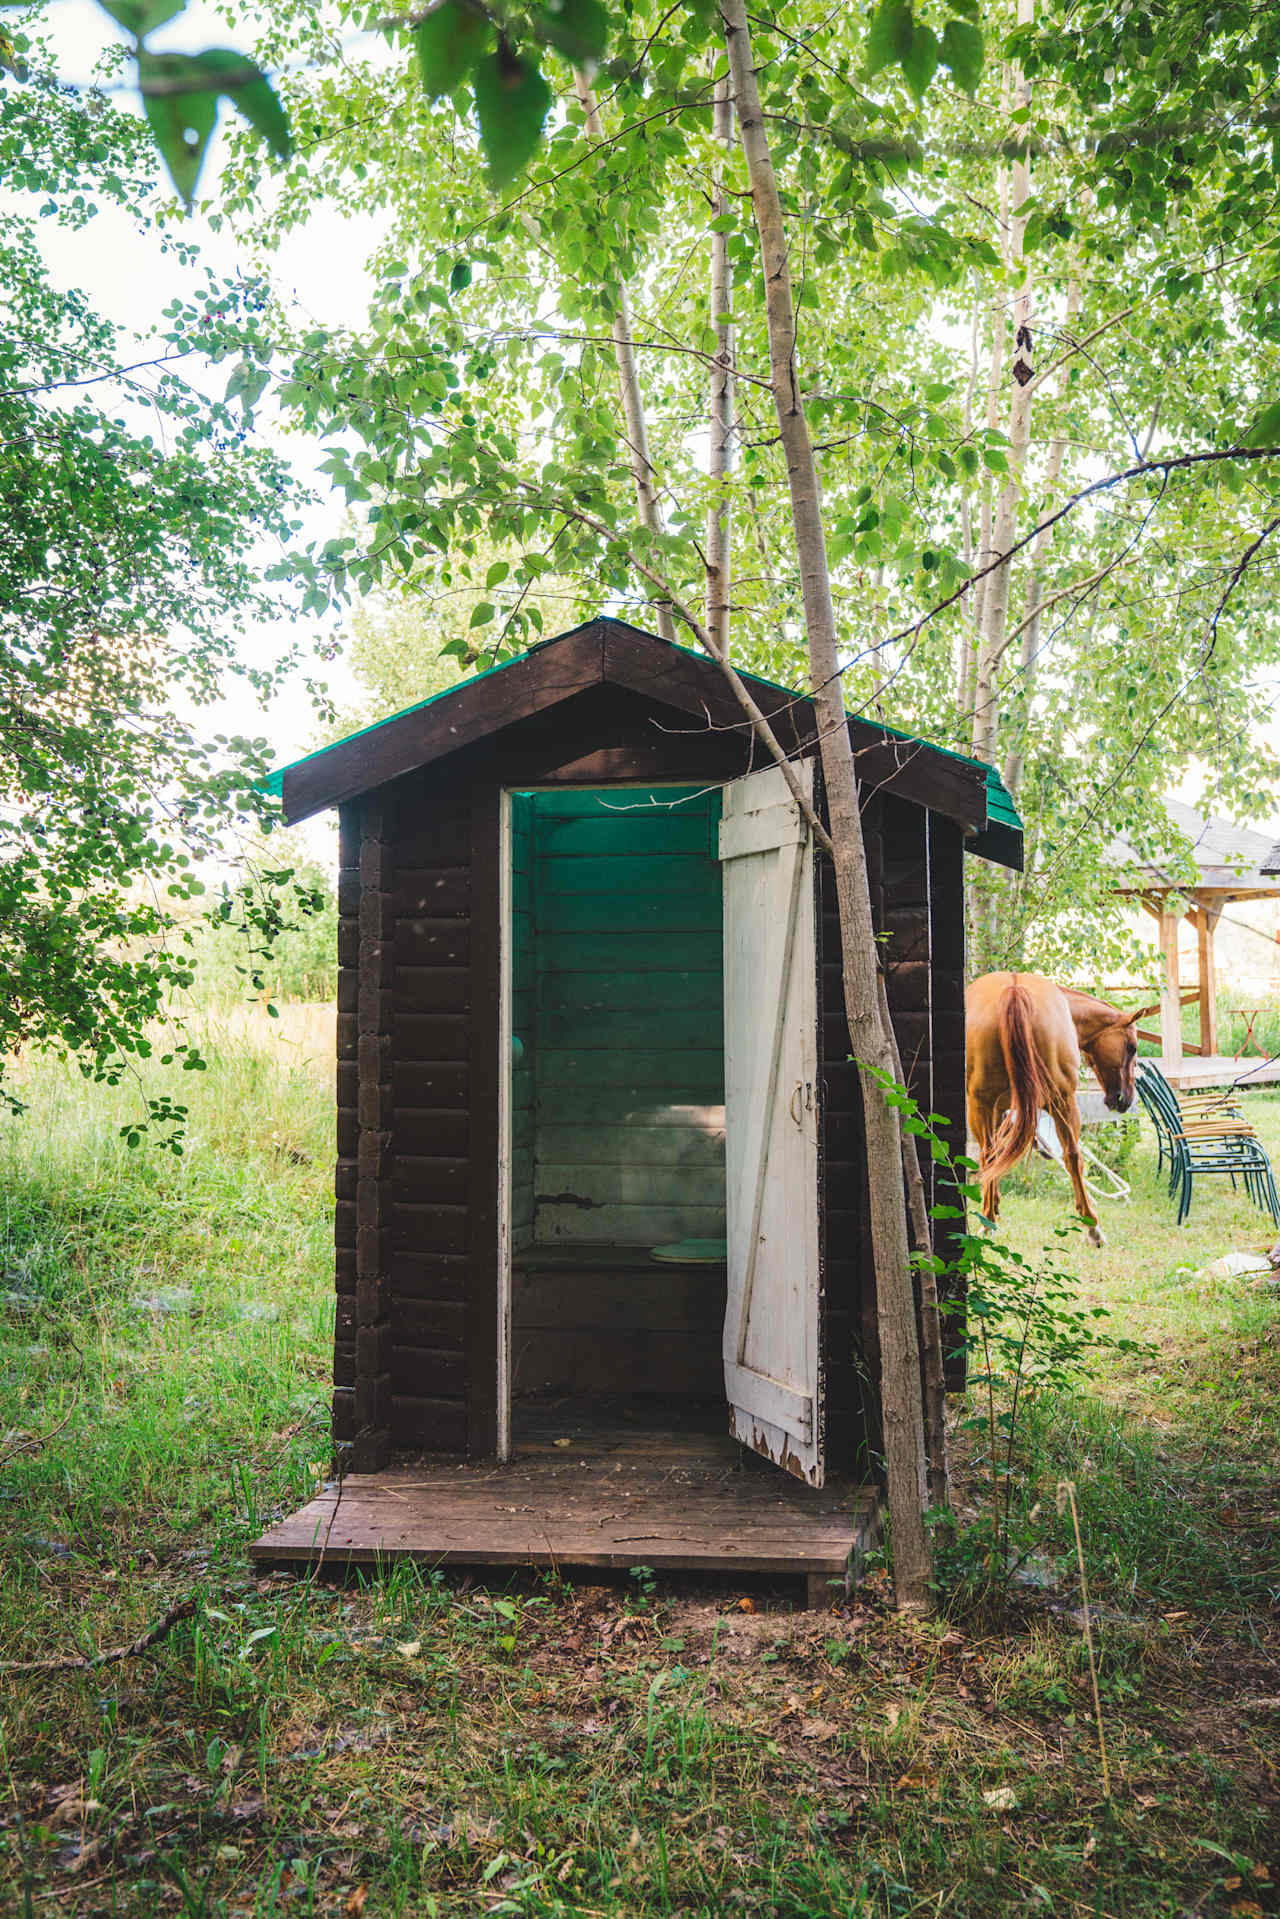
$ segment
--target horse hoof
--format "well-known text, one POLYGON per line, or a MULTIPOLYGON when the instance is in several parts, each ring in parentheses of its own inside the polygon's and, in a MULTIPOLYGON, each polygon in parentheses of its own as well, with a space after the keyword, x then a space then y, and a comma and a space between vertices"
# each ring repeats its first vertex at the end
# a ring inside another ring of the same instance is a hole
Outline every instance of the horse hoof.
POLYGON ((1087 1236, 1089 1241, 1094 1247, 1103 1248, 1106 1244, 1106 1239, 1100 1227, 1095 1224, 1089 1228, 1087 1236))

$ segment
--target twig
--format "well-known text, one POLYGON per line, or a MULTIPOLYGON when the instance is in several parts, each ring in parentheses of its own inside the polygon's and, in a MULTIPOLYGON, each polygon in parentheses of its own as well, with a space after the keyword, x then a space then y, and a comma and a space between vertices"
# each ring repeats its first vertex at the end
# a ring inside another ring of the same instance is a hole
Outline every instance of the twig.
POLYGON ((80 1406, 81 1398, 78 1392, 65 1417, 45 1432, 27 1434, 0 1452, 0 1471, 4 1470, 13 1460, 24 1455, 41 1451, 48 1443, 68 1426, 80 1406))
POLYGON ((1072 1519, 1082 1597, 1083 1630, 1089 1666, 1101 1765, 1103 1798, 1109 1802, 1111 1797, 1108 1762, 1102 1716, 1086 1574, 1074 1482, 1064 1479, 1057 1487, 1059 1510, 1065 1505, 1069 1506, 1072 1519))
POLYGON ((345 1448, 339 1448, 336 1462, 337 1468, 336 1496, 313 1572, 313 1579, 317 1579, 324 1564, 326 1554, 342 1500, 346 1473, 346 1464, 347 1452, 345 1448))
POLYGON ((166 1637, 178 1623, 195 1616, 198 1602, 189 1598, 169 1609, 155 1626, 134 1642, 93 1655, 63 1656, 26 1661, 8 1661, 0 1663, 0 1674, 28 1674, 86 1670, 140 1656, 166 1637))

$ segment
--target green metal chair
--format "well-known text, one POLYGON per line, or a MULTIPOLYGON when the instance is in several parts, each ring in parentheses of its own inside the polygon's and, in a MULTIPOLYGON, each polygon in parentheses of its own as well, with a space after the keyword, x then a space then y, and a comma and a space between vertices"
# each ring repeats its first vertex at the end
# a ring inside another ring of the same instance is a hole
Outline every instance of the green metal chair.
POLYGON ((1189 1216, 1195 1176, 1226 1173, 1234 1186, 1240 1177, 1253 1204, 1270 1213, 1274 1223, 1280 1226, 1280 1199, 1269 1157, 1236 1101, 1231 1096, 1183 1105, 1162 1072, 1151 1060, 1139 1060, 1135 1078, 1136 1089, 1156 1129, 1159 1150, 1158 1171, 1168 1157, 1170 1196, 1178 1199, 1178 1225, 1189 1216))

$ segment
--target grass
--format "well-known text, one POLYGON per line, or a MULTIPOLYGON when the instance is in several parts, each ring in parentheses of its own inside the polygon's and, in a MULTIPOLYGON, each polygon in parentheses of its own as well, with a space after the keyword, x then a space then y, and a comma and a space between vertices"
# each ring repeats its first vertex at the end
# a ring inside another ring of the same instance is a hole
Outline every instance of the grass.
MULTIPOLYGON (((0 1774, 0 1911, 124 1915, 642 1914, 885 1915, 1253 1915, 1276 1912, 1280 1682, 1276 1500, 1280 1301, 1273 1286, 1195 1276, 1217 1252, 1267 1244, 1266 1222, 1220 1183, 1201 1193, 1180 1232, 1139 1145, 1133 1205, 1103 1210, 1112 1245, 1099 1254, 1070 1235, 1059 1257, 1145 1351, 1103 1360, 1075 1392, 1032 1404, 1017 1465, 1039 1579, 998 1622, 952 1612, 912 1625, 887 1611, 882 1576, 830 1617, 795 1612, 791 1595, 558 1582, 529 1576, 489 1588, 400 1566, 382 1580, 349 1586, 253 1576, 243 1549, 260 1522, 305 1498, 327 1447, 331 1083, 328 1022, 287 1006, 279 1024, 244 1019, 209 1036, 210 1072, 189 1079, 190 1147, 181 1160, 128 1152, 117 1135, 137 1093, 90 1088, 50 1064, 26 1068, 30 1115, 0 1130, 0 1655, 15 1660, 125 1644, 188 1595, 200 1610, 145 1656, 93 1671, 6 1677, 0 1774), (1090 1582, 1099 1607, 1100 1683, 1115 1795, 1104 1805, 1076 1585, 1052 1490, 1063 1475, 1078 1484, 1090 1582)), ((1009 1183, 1002 1227, 1028 1255, 1052 1240, 1068 1209, 1062 1177, 1044 1169, 1009 1183)), ((1250 1112, 1280 1152, 1280 1099, 1254 1094, 1250 1112)), ((982 1460, 963 1462, 961 1504, 982 1504, 982 1460)))

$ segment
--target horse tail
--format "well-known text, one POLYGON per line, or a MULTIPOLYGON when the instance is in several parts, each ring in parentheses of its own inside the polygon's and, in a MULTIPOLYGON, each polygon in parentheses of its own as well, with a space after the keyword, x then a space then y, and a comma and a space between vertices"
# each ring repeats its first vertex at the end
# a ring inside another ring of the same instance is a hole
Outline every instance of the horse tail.
POLYGON ((1048 1088, 1037 1050, 1031 1016, 1033 1003, 1015 974, 1001 1001, 996 1023, 1012 1102, 990 1139, 987 1159, 982 1171, 984 1180, 999 1180, 1023 1158, 1035 1140, 1040 1109, 1048 1105, 1048 1088))

